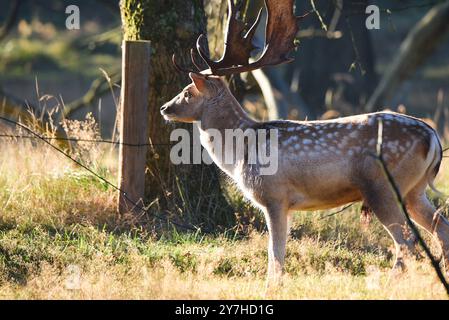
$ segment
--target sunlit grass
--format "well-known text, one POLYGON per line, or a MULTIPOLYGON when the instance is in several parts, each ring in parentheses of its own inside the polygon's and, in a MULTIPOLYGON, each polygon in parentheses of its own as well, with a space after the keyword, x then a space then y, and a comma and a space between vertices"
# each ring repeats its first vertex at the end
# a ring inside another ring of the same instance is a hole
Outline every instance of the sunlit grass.
MULTIPOLYGON (((116 216, 116 191, 100 182, 48 147, 38 143, 20 141, 9 143, 1 141, 0 149, 0 298, 51 299, 104 299, 264 299, 267 258, 267 236, 265 232, 247 231, 246 235, 225 234, 211 235, 154 230, 147 224, 116 216)), ((270 298, 286 299, 445 299, 445 294, 427 260, 409 262, 409 269, 406 274, 393 276, 389 273, 393 260, 391 252, 392 242, 375 218, 367 228, 359 222, 359 205, 331 217, 324 217, 333 211, 296 214, 288 246, 284 286, 270 298)), ((116 169, 116 152, 99 147, 92 149, 92 159, 97 159, 95 167, 115 183, 116 169)), ((449 171, 445 160, 436 185, 445 192, 449 191, 449 171)))

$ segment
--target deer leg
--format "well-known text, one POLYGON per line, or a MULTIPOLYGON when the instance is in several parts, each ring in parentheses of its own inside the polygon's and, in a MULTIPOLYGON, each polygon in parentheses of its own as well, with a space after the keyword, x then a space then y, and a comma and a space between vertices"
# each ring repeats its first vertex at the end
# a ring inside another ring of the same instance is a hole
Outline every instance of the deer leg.
POLYGON ((268 257, 268 267, 267 288, 280 285, 281 283, 283 271, 285 255, 288 230, 288 211, 283 206, 277 205, 271 205, 266 208, 265 213, 269 234, 268 257))
POLYGON ((435 207, 430 202, 422 189, 419 193, 412 192, 407 195, 406 200, 406 204, 412 219, 435 237, 438 241, 441 247, 444 257, 447 271, 449 272, 449 221, 439 213, 436 213, 435 207))
POLYGON ((371 221, 371 220, 373 213, 371 208, 364 202, 362 205, 360 215, 360 220, 362 224, 364 227, 368 227, 368 226, 371 221))
POLYGON ((393 239, 395 246, 395 250, 396 260, 392 269, 401 271, 405 269, 404 258, 407 254, 416 252, 415 248, 416 240, 414 236, 408 228, 404 215, 399 208, 393 193, 389 187, 381 184, 370 182, 361 190, 366 204, 372 209, 376 216, 393 239))

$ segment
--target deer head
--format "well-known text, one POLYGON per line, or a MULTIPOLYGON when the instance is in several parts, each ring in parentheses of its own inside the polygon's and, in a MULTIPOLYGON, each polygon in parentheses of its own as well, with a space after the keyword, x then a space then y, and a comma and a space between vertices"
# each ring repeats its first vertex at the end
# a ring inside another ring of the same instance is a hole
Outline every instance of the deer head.
MULTIPOLYGON (((166 120, 185 122, 199 121, 204 114, 206 105, 211 101, 215 101, 219 98, 224 100, 233 98, 224 81, 219 77, 228 75, 246 72, 267 66, 277 65, 293 61, 287 56, 294 47, 294 38, 298 30, 297 22, 300 17, 295 17, 293 13, 293 0, 264 0, 268 12, 265 45, 259 59, 252 63, 249 62, 253 48, 253 36, 261 18, 262 8, 255 21, 247 31, 244 22, 238 19, 239 11, 232 0, 228 0, 229 11, 224 53, 219 61, 212 61, 200 46, 204 35, 199 36, 196 43, 197 51, 209 68, 201 72, 199 67, 195 70, 189 70, 179 66, 173 55, 173 63, 180 72, 188 72, 192 82, 175 97, 161 108, 161 113, 166 120)), ((192 63, 197 66, 193 48, 191 54, 192 63)))
POLYGON ((213 110, 213 106, 207 107, 213 99, 215 101, 217 96, 231 95, 225 83, 217 76, 206 76, 200 73, 189 72, 189 76, 192 81, 192 83, 187 86, 176 96, 170 101, 165 104, 161 107, 161 113, 166 120, 191 123, 202 119, 206 112, 216 112, 220 110, 213 110))

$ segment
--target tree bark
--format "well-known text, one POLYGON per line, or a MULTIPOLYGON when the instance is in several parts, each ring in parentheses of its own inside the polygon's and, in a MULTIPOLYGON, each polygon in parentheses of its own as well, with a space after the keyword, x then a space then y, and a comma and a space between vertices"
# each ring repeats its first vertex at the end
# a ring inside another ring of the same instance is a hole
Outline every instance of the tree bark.
POLYGON ((174 70, 171 59, 172 55, 176 54, 178 62, 183 65, 191 65, 189 53, 199 35, 206 32, 206 20, 202 1, 196 0, 122 0, 120 4, 125 40, 150 40, 152 47, 151 69, 150 73, 149 112, 148 126, 150 146, 147 158, 146 181, 146 202, 153 204, 152 209, 166 213, 183 221, 213 229, 218 225, 228 226, 235 221, 231 209, 223 195, 220 185, 218 170, 215 165, 196 164, 174 166, 170 160, 170 134, 173 129, 182 127, 192 132, 192 125, 170 124, 165 121, 160 114, 160 107, 176 95, 190 82, 187 74, 180 74, 174 70))

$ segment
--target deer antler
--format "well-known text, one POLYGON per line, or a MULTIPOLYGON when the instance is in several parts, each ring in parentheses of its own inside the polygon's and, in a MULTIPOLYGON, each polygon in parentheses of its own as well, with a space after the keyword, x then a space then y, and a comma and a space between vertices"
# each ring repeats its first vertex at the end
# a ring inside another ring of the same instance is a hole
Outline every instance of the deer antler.
POLYGON ((289 52, 295 48, 294 43, 294 38, 298 31, 298 20, 303 17, 295 17, 293 10, 293 4, 294 0, 265 0, 265 4, 268 13, 265 44, 263 52, 259 59, 253 63, 249 63, 250 54, 254 47, 252 43, 253 36, 260 21, 262 9, 260 11, 254 23, 246 34, 242 35, 245 26, 243 22, 237 19, 237 15, 238 11, 235 6, 233 0, 228 0, 229 14, 224 52, 222 58, 218 61, 211 60, 201 47, 200 42, 204 35, 200 35, 197 41, 197 49, 201 57, 209 67, 212 74, 221 76, 250 71, 266 66, 276 65, 290 62, 294 60, 288 57, 289 52))
POLYGON ((234 65, 243 65, 248 63, 248 59, 252 50, 255 49, 253 42, 253 37, 261 18, 262 9, 261 8, 255 21, 247 33, 243 35, 245 24, 242 20, 239 20, 237 16, 239 12, 240 8, 236 8, 233 0, 228 0, 228 13, 227 30, 224 42, 224 52, 222 58, 218 61, 214 61, 210 59, 200 46, 201 40, 204 35, 199 35, 196 46, 199 53, 211 70, 215 70, 228 67, 234 65))

